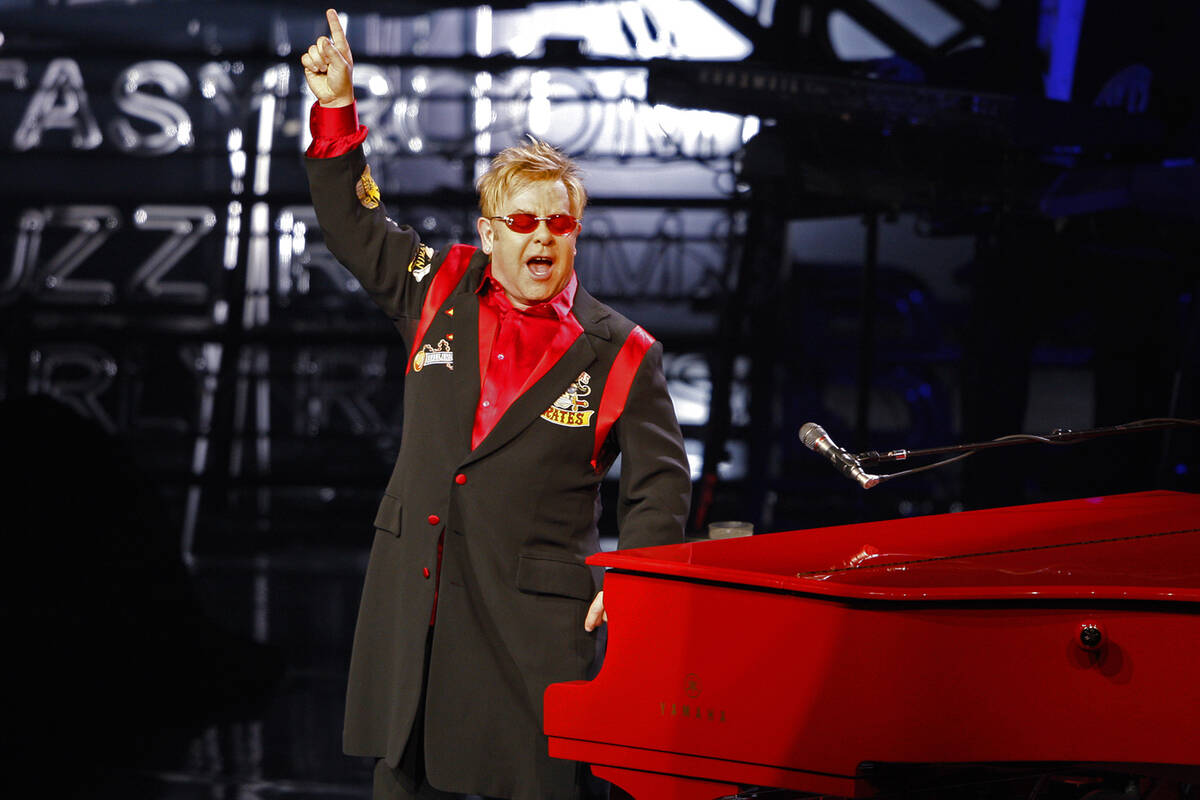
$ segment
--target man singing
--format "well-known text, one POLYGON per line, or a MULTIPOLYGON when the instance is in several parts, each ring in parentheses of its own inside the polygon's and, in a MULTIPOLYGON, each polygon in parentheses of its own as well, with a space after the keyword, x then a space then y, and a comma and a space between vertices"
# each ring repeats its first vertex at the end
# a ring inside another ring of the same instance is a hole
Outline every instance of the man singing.
POLYGON ((353 56, 335 11, 328 10, 329 37, 320 37, 301 58, 308 84, 316 97, 307 163, 314 205, 328 247, 404 334, 409 348, 401 449, 378 511, 351 661, 344 736, 346 753, 377 757, 374 797, 441 797, 453 793, 533 800, 580 797, 585 785, 582 765, 550 758, 542 728, 542 695, 548 683, 587 678, 597 656, 596 630, 605 617, 598 576, 583 561, 598 550, 597 509, 601 479, 618 452, 623 453, 617 514, 621 548, 680 542, 691 490, 686 455, 661 368, 661 347, 646 332, 591 297, 578 283, 573 263, 587 197, 576 166, 558 150, 538 140, 503 150, 478 182, 481 213, 476 225, 481 246, 456 245, 435 253, 412 229, 387 219, 360 145, 367 132, 357 121, 351 77, 353 56))

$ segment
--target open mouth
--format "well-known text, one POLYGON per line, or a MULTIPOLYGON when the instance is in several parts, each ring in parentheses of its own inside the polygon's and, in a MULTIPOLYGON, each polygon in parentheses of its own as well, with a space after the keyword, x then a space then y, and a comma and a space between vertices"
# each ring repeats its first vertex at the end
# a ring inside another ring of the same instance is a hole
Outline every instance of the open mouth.
POLYGON ((526 262, 527 267, 534 278, 539 279, 544 279, 550 276, 553 266, 553 259, 543 256, 535 256, 528 259, 526 262))

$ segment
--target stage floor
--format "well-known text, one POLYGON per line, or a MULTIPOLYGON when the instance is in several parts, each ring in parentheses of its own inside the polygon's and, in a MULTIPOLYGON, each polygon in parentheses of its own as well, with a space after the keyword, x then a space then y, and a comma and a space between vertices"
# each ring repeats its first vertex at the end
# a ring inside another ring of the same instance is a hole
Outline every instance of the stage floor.
MULTIPOLYGON (((114 621, 117 628, 135 627, 152 648, 121 648, 122 634, 106 653, 102 634, 93 657, 104 660, 108 667, 84 678, 71 706, 83 698, 78 735, 69 735, 62 749, 30 746, 28 766, 52 770, 52 785, 68 784, 61 796, 116 799, 213 800, 369 798, 372 761, 342 755, 340 742, 346 674, 366 552, 300 551, 281 555, 195 559, 189 588, 201 615, 174 629, 162 607, 144 617, 114 621)), ((177 588, 146 587, 149 594, 179 599, 177 588)), ((103 624, 101 608, 91 615, 103 624)))

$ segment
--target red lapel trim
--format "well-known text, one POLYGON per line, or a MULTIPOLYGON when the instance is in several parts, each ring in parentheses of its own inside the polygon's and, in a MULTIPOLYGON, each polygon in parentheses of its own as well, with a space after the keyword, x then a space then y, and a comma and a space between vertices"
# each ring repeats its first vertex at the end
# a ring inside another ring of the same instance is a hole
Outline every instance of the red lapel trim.
POLYGON ((655 341, 642 327, 636 325, 621 346, 608 375, 598 411, 595 432, 595 442, 591 464, 594 470, 599 471, 600 455, 612 426, 624 410, 634 378, 646 354, 655 341))
POLYGON ((451 247, 441 265, 435 274, 423 304, 418 327, 412 343, 406 369, 406 375, 411 371, 414 358, 438 310, 451 294, 464 275, 477 248, 470 245, 459 244, 451 247))

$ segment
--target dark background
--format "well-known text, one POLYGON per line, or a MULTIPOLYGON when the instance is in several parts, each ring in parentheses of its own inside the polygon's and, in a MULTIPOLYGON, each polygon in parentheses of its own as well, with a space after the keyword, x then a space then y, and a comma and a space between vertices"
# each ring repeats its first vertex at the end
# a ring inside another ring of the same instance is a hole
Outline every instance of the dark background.
MULTIPOLYGON (((750 520, 763 532, 1155 488, 1197 490, 1196 435, 1190 430, 1131 434, 1082 445, 1013 447, 862 492, 796 440, 800 425, 815 420, 850 451, 912 449, 1165 417, 1197 418, 1195 69, 1188 64, 1197 13, 1185 3, 1103 4, 1085 20, 1072 105, 1043 106, 1030 2, 645 2, 577 4, 345 3, 372 168, 392 217, 416 225, 435 247, 474 238, 474 176, 486 158, 530 130, 568 151, 584 166, 591 195, 577 265, 585 286, 660 338, 697 485, 692 536, 716 519, 750 520), (694 78, 709 60, 834 79, 821 96, 704 88, 694 78), (1102 113, 1090 101, 1109 75, 1134 62, 1153 70, 1151 106, 1144 114, 1102 113), (878 97, 855 82, 877 74, 917 81, 878 97)), ((321 3, 62 2, 0 2, 0 381, 7 541, 13 543, 6 614, 22 653, 10 682, 32 771, 67 758, 66 784, 118 796, 362 796, 367 767, 339 756, 341 683, 373 512, 399 442, 404 352, 390 325, 323 248, 302 168, 308 104, 297 56, 323 29, 321 3)))

